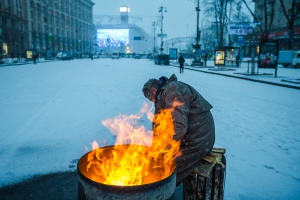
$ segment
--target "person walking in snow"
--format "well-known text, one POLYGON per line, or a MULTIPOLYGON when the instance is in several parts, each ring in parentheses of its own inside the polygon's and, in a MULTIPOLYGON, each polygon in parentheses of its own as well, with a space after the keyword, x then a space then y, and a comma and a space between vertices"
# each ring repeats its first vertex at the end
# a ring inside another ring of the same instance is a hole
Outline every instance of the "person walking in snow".
POLYGON ((236 67, 238 68, 239 67, 240 57, 238 53, 236 56, 236 67))
POLYGON ((38 58, 37 54, 34 53, 32 56, 32 57, 34 64, 38 63, 36 62, 37 60, 37 56, 38 58))
POLYGON ((180 67, 180 73, 183 73, 184 71, 184 66, 183 68, 185 60, 183 56, 181 54, 180 57, 178 60, 180 67))
POLYGON ((173 139, 180 142, 180 151, 182 155, 176 158, 177 172, 177 186, 196 168, 196 164, 205 156, 210 152, 213 147, 215 140, 215 131, 214 120, 210 110, 212 109, 212 105, 205 99, 202 96, 198 91, 191 86, 178 80, 174 73, 170 78, 162 77, 158 79, 149 79, 144 85, 142 90, 145 97, 155 103, 155 114, 157 114, 164 109, 172 108, 174 101, 182 103, 184 104, 176 107, 172 114, 175 135, 174 133, 173 139))
POLYGON ((203 57, 204 61, 204 66, 207 66, 207 60, 208 56, 206 52, 203 57))

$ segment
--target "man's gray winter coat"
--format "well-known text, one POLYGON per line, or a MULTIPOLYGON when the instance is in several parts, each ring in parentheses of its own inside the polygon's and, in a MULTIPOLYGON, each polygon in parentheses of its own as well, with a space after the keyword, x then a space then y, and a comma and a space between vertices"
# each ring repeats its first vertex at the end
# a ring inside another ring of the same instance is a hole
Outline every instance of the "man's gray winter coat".
POLYGON ((176 159, 177 169, 177 183, 179 183, 193 171, 196 163, 204 157, 213 147, 215 140, 215 132, 214 121, 210 110, 212 107, 194 88, 182 82, 177 81, 177 77, 173 74, 157 93, 155 105, 155 115, 162 109, 171 108, 174 101, 185 103, 181 106, 176 107, 173 113, 174 126, 175 132, 174 139, 181 142, 180 150, 183 154, 176 159))

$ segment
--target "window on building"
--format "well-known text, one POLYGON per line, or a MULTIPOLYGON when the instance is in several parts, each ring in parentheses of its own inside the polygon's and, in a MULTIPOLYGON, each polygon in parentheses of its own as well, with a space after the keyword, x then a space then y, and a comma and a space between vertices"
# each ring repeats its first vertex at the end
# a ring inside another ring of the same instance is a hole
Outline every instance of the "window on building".
POLYGON ((3 55, 8 55, 8 47, 7 43, 3 43, 2 50, 3 48, 3 55))
POLYGON ((6 25, 7 27, 11 27, 11 20, 12 19, 8 18, 6 20, 6 25))
POLYGON ((11 19, 11 28, 16 28, 16 27, 15 24, 16 26, 15 20, 11 19))
POLYGON ((55 3, 55 8, 59 9, 58 8, 58 2, 59 1, 55 0, 54 5, 55 3))
POLYGON ((8 12, 12 13, 12 8, 10 2, 9 3, 8 8, 8 12))
POLYGON ((5 26, 6 26, 7 23, 6 18, 6 17, 2 16, 2 25, 5 26))

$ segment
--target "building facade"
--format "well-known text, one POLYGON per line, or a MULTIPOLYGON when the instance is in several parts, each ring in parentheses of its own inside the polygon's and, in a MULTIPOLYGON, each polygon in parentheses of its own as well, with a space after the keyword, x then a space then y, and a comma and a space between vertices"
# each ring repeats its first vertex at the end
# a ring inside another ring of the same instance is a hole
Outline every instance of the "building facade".
MULTIPOLYGON (((288 46, 289 30, 289 26, 288 21, 285 16, 279 0, 272 1, 268 0, 270 1, 266 1, 267 5, 266 16, 267 14, 268 24, 272 19, 272 13, 273 12, 273 22, 269 32, 268 37, 270 40, 274 40, 278 41, 280 49, 285 49, 289 48, 288 46), (273 2, 275 4, 272 6, 273 2)), ((255 4, 255 8, 254 12, 257 19, 260 23, 261 27, 265 28, 265 16, 264 1, 260 0, 252 0, 255 4)), ((295 49, 300 49, 300 12, 296 17, 294 23, 294 45, 293 45, 295 49)), ((295 1, 295 6, 296 7, 292 8, 292 0, 283 0, 283 3, 286 9, 288 15, 291 17, 291 13, 292 9, 299 9, 300 3, 298 0, 295 1)), ((269 26, 269 24, 266 25, 269 26)))
POLYGON ((93 17, 93 7, 94 3, 90 0, 1 0, 0 3, 0 34, 0 45, 2 48, 2 57, 11 57, 24 56, 26 49, 35 49, 41 57, 49 58, 59 52, 64 51, 69 51, 75 53, 80 53, 91 52, 93 47, 93 36, 94 32, 93 17))

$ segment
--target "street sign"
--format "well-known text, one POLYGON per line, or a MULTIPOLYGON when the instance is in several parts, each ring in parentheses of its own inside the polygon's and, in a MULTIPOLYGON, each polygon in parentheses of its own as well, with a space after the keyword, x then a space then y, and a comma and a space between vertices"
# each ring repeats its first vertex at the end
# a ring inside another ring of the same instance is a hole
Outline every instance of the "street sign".
POLYGON ((244 44, 244 40, 243 36, 238 36, 238 42, 239 46, 243 46, 244 44))
POLYGON ((166 38, 167 36, 167 34, 157 34, 157 37, 161 37, 166 38))
POLYGON ((138 37, 136 36, 135 35, 134 40, 141 40, 141 37, 139 35, 138 37))

